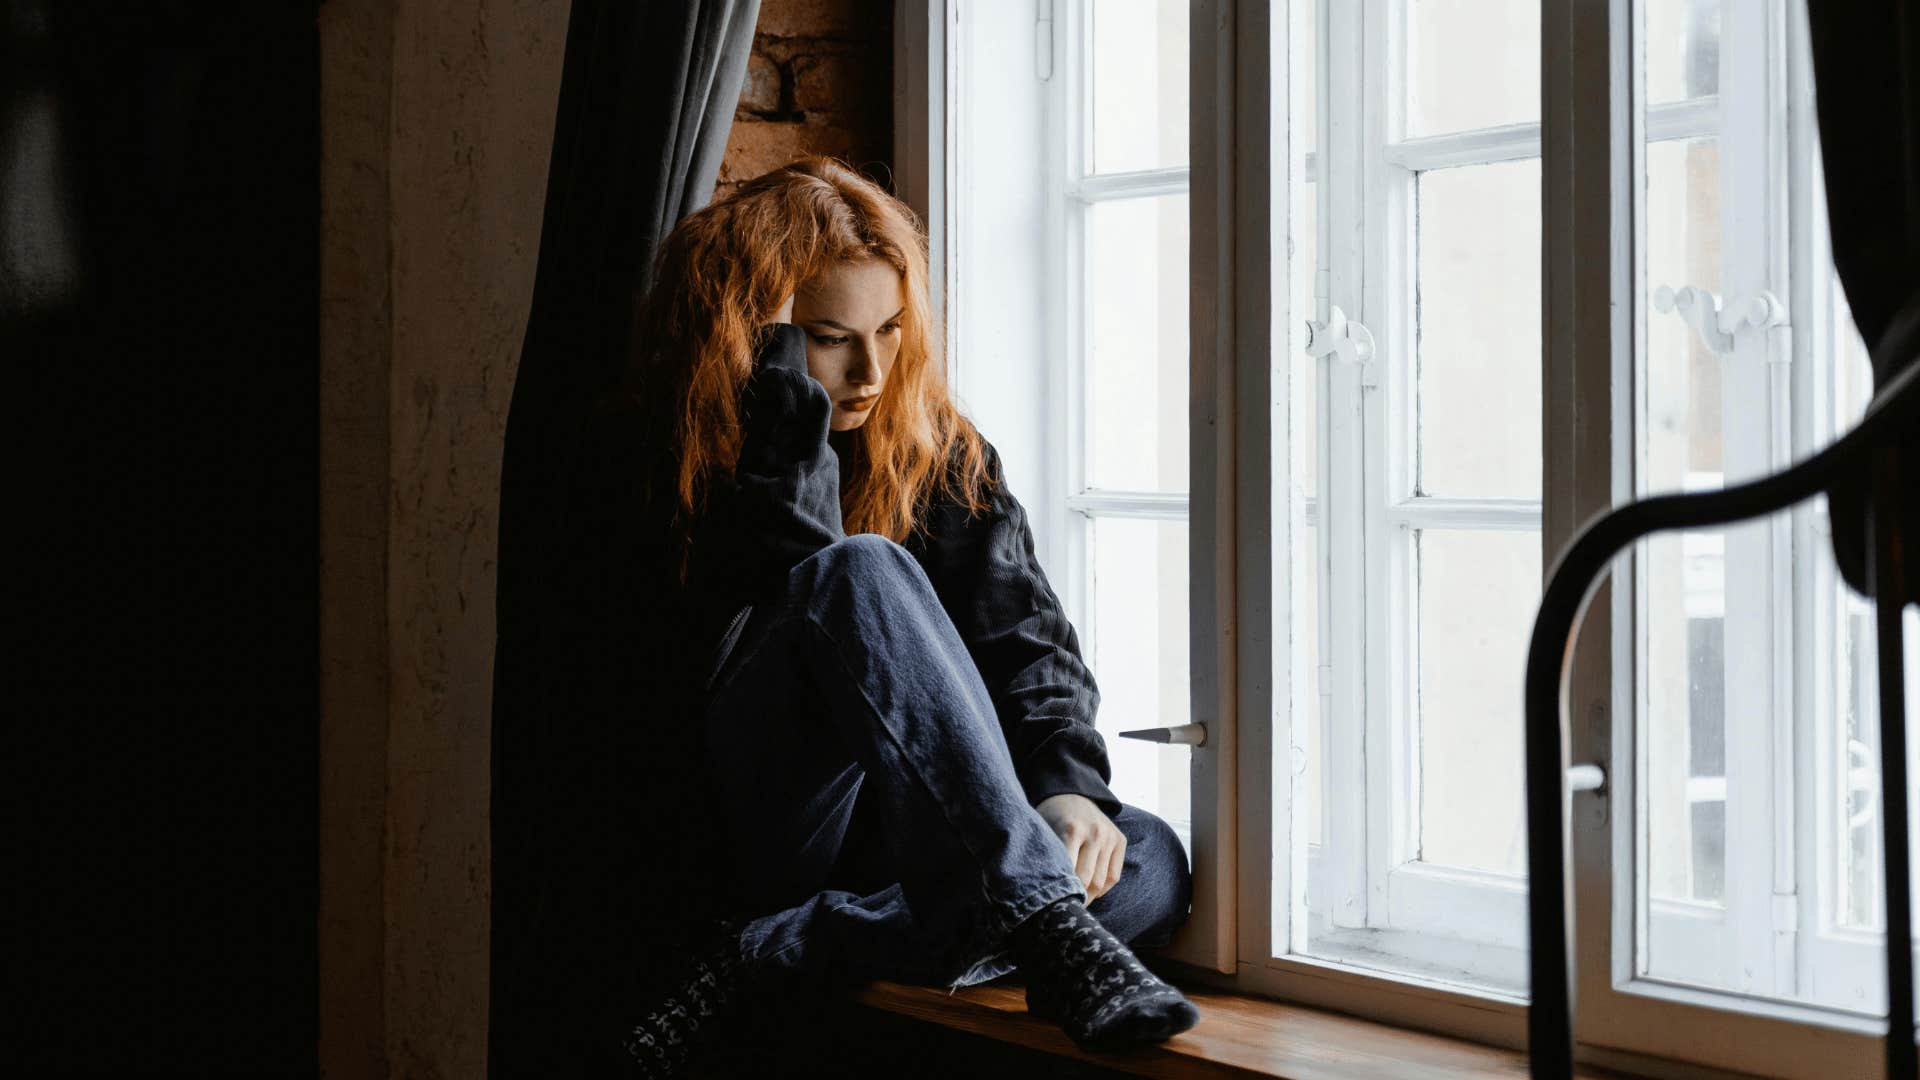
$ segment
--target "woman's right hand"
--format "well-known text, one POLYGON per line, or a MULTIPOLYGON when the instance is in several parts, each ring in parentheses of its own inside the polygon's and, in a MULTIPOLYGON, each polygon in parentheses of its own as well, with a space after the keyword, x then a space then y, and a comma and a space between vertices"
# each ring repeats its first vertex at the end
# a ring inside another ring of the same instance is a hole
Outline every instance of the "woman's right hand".
POLYGON ((790 292, 769 321, 775 323, 791 323, 794 303, 794 296, 790 292))

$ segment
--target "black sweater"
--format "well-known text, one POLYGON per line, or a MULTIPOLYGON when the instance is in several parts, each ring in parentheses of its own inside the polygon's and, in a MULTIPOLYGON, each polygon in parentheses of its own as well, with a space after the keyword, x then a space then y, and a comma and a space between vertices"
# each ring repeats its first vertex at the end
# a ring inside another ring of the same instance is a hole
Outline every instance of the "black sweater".
MULTIPOLYGON (((1093 726, 1099 695, 1073 629, 1037 560, 1025 510, 1005 485, 997 453, 988 445, 988 509, 976 515, 950 497, 937 495, 903 545, 922 566, 984 679, 1013 757, 1015 769, 1031 804, 1061 792, 1083 794, 1113 814, 1121 805, 1106 785, 1110 775, 1103 740, 1093 726)), ((807 375, 803 330, 780 323, 768 331, 743 398, 746 428, 737 479, 716 493, 708 527, 696 533, 693 586, 707 612, 702 624, 780 589, 793 565, 842 535, 839 486, 851 472, 859 443, 854 432, 829 432, 831 403, 823 387, 807 375)))
MULTIPOLYGON (((668 987, 723 903, 700 724, 706 681, 725 629, 744 606, 777 596, 792 565, 843 535, 838 494, 852 435, 828 434, 831 401, 806 371, 803 330, 783 323, 765 330, 743 397, 743 448, 736 476, 716 483, 694 528, 684 586, 672 530, 674 461, 662 422, 635 407, 597 408, 571 442, 554 534, 561 538, 533 642, 525 617, 501 636, 517 631, 516 654, 540 657, 533 708, 512 709, 513 725, 495 724, 493 794, 493 1050, 501 1065, 598 1054, 668 987)), ((1092 726, 1099 696, 1071 626, 1037 562, 1025 511, 1001 481, 1000 463, 989 447, 989 510, 977 516, 938 495, 904 545, 922 565, 984 678, 1029 802, 1062 793, 1082 793, 1110 813, 1117 810, 1103 739, 1092 726)))

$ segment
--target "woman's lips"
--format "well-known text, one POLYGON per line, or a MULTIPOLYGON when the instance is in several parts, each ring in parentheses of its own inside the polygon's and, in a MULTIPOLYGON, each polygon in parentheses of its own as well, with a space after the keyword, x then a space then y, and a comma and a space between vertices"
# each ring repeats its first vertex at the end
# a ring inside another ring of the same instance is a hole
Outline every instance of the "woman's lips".
POLYGON ((867 397, 843 399, 838 403, 843 410, 861 412, 871 409, 877 400, 877 395, 867 397))

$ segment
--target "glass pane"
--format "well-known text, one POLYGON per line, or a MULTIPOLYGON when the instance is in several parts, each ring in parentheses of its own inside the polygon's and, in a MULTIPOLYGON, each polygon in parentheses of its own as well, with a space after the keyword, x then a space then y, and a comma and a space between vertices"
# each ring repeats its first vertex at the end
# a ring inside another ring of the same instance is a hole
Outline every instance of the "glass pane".
POLYGON ((1090 520, 1091 567, 1089 657, 1102 696, 1097 725, 1105 739, 1112 770, 1112 789, 1121 800, 1162 816, 1190 843, 1189 749, 1120 738, 1120 731, 1187 723, 1189 718, 1188 531, 1185 521, 1097 518, 1090 520))
POLYGON ((1726 757, 1725 536, 1714 532, 1657 537, 1647 546, 1644 564, 1648 583, 1647 652, 1647 816, 1649 894, 1655 898, 1721 905, 1724 899, 1727 792, 1726 757))
POLYGON ((1181 194, 1095 203, 1088 209, 1086 230, 1088 379, 1087 482, 1092 487, 1114 490, 1182 492, 1188 488, 1188 198, 1181 194))
POLYGON ((1417 487, 1420 494, 1538 499, 1541 491, 1540 169, 1538 159, 1424 172, 1418 179, 1418 446, 1417 487))
POLYGON ((1092 171, 1100 174, 1185 165, 1188 158, 1188 5, 1182 0, 1101 0, 1087 6, 1092 32, 1092 171))
POLYGON ((1540 97, 1539 64, 1541 28, 1539 0, 1409 0, 1407 133, 1412 137, 1539 120, 1540 97))
MULTIPOLYGON (((1650 306, 1647 317, 1646 400, 1648 436, 1645 491, 1687 490, 1690 474, 1699 477, 1694 486, 1709 483, 1716 487, 1722 467, 1721 426, 1721 360, 1700 341, 1677 311, 1662 314, 1650 306)), ((1696 287, 1718 295, 1721 290, 1720 176, 1718 142, 1708 139, 1650 143, 1646 148, 1646 265, 1648 289, 1696 287)))
POLYGON ((1645 0, 1645 59, 1646 101, 1656 104, 1713 95, 1718 92, 1721 0, 1645 0))
POLYGON ((1523 876, 1526 869, 1524 806, 1522 687, 1527 651, 1542 582, 1541 538, 1537 532, 1495 532, 1428 529, 1416 536, 1420 853, 1423 862, 1523 876))

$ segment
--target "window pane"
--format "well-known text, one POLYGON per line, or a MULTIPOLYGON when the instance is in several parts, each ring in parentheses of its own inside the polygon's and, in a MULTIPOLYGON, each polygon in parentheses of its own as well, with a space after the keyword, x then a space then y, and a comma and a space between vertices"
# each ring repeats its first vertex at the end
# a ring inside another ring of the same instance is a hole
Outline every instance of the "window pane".
MULTIPOLYGON (((1685 490, 1688 475, 1722 473, 1721 418, 1722 360, 1703 344, 1676 310, 1664 314, 1649 307, 1647 322, 1646 382, 1648 446, 1645 491, 1685 490)), ((1646 147, 1646 281, 1649 289, 1695 287, 1718 295, 1721 290, 1720 173, 1717 141, 1708 139, 1651 143, 1646 147)))
POLYGON ((1717 94, 1718 80, 1721 0, 1645 0, 1645 59, 1646 101, 1656 104, 1717 94))
POLYGON ((1112 790, 1124 801, 1156 813, 1173 825, 1185 841, 1190 838, 1189 749, 1120 738, 1120 731, 1187 723, 1189 718, 1188 533, 1186 522, 1119 518, 1095 518, 1090 521, 1090 662, 1102 694, 1097 726, 1105 738, 1112 769, 1112 790))
POLYGON ((1527 652, 1542 581, 1541 538, 1537 532, 1495 532, 1428 529, 1416 535, 1418 595, 1418 712, 1420 819, 1420 858, 1427 862, 1514 875, 1525 875, 1522 685, 1527 652))
MULTIPOLYGON (((1717 531, 1657 537, 1647 545, 1643 564, 1648 578, 1647 657, 1647 816, 1649 893, 1653 898, 1720 905, 1724 902, 1727 792, 1725 699, 1726 689, 1724 536, 1717 531)), ((1720 486, 1716 474, 1703 487, 1720 486)))
POLYGON ((1417 136, 1539 120, 1540 3, 1536 0, 1409 0, 1407 134, 1417 136))
POLYGON ((1182 492, 1188 488, 1188 198, 1183 194, 1095 203, 1088 209, 1086 234, 1089 382, 1087 482, 1092 487, 1114 490, 1182 492))
POLYGON ((1421 494, 1539 499, 1541 474, 1540 171, 1538 159, 1424 172, 1418 180, 1418 438, 1417 488, 1421 494))
POLYGON ((1100 174, 1185 165, 1188 159, 1188 5, 1182 0, 1101 0, 1087 6, 1092 25, 1092 171, 1100 174))

